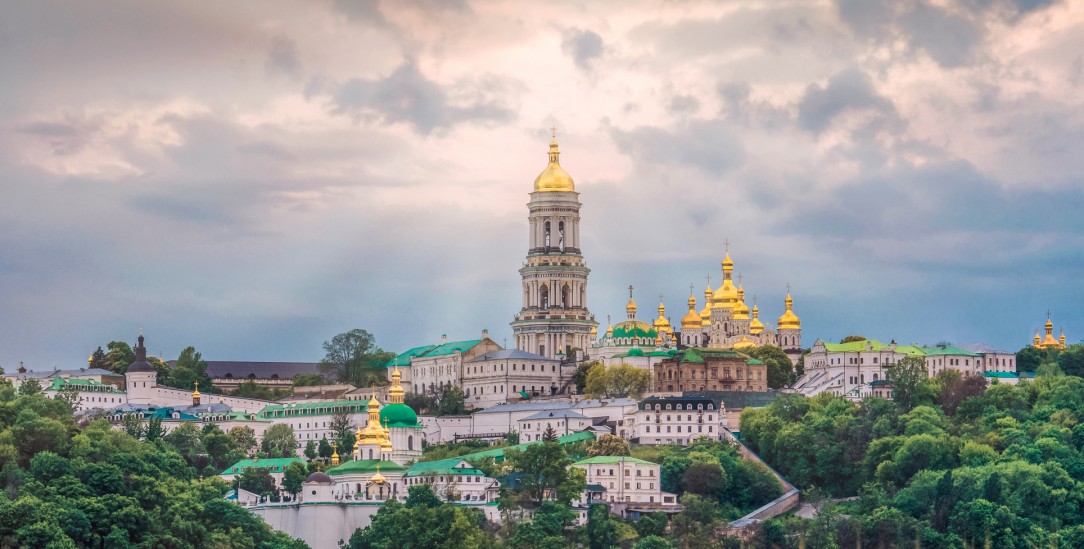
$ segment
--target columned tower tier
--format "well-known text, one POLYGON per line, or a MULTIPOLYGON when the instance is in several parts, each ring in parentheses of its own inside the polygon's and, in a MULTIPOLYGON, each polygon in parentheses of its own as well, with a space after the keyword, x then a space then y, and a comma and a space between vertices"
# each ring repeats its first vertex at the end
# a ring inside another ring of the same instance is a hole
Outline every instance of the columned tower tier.
POLYGON ((576 348, 579 356, 590 346, 592 329, 598 325, 587 307, 587 280, 590 272, 581 253, 579 224, 581 204, 572 179, 560 166, 558 146, 555 138, 550 145, 548 165, 535 181, 528 205, 529 243, 526 261, 520 270, 522 303, 521 311, 511 324, 517 349, 554 358, 560 353, 566 356, 576 348))

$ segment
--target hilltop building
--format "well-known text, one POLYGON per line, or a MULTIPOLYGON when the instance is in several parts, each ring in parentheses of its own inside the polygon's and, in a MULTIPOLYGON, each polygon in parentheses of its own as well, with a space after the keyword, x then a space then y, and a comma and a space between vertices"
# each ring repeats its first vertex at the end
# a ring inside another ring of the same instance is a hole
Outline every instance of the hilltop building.
POLYGON ((525 262, 519 271, 522 285, 522 308, 511 323, 516 349, 555 359, 577 358, 589 349, 592 331, 597 329, 597 322, 587 307, 587 286, 589 272, 581 248, 580 219, 581 204, 571 176, 560 166, 558 145, 555 135, 549 146, 548 165, 535 180, 528 205, 529 246, 525 262))
POLYGON ((689 391, 767 391, 767 364, 732 349, 700 348, 687 348, 664 360, 655 365, 652 372, 652 391, 658 393, 668 393, 689 391))

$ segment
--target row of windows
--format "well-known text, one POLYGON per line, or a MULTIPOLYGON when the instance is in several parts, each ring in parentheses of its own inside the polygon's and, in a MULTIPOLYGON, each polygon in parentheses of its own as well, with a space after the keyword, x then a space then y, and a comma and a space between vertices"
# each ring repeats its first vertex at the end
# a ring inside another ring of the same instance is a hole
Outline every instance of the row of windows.
MULTIPOLYGON (((608 469, 600 468, 595 471, 596 476, 615 476, 615 469, 612 468, 608 469)), ((654 469, 650 468, 647 471, 648 475, 642 475, 644 469, 635 469, 635 476, 639 477, 641 476, 654 477, 654 469)), ((631 476, 633 470, 625 468, 624 471, 624 476, 631 476)))
MULTIPOLYGON (((696 433, 703 433, 703 425, 697 425, 696 433)), ((709 425, 708 424, 707 429, 707 433, 713 433, 713 426, 709 425)), ((679 424, 674 432, 680 433, 682 432, 682 428, 679 424)), ((651 433, 651 426, 647 425, 645 428, 647 433, 651 433)), ((686 432, 693 433, 693 427, 689 425, 686 432)), ((662 433, 662 426, 658 426, 656 433, 662 433)), ((666 426, 666 433, 671 433, 671 426, 666 426)))
MULTIPOLYGON (((694 369, 688 371, 688 377, 691 379, 718 379, 718 368, 711 368, 708 372, 704 372, 694 369)), ((682 379, 683 375, 681 370, 677 371, 675 376, 675 370, 667 370, 664 378, 664 372, 659 371, 658 376, 658 380, 669 379, 667 380, 682 379)), ((762 380, 762 370, 758 370, 750 371, 750 379, 762 380)), ((723 367, 723 379, 731 379, 731 369, 728 367, 723 367)), ((734 377, 739 379, 743 377, 744 372, 742 368, 736 368, 734 377)))
MULTIPOLYGON (((661 420, 661 415, 657 413, 655 417, 655 422, 660 424, 661 420)), ((686 421, 693 422, 693 416, 688 414, 686 421)), ((670 415, 666 415, 666 421, 668 422, 672 421, 670 415)), ((712 421, 712 415, 710 413, 707 417, 708 422, 712 421)), ((676 421, 681 421, 681 415, 676 415, 676 421)), ((702 417, 698 417, 697 422, 702 423, 703 421, 702 417)))
MULTIPOLYGON (((705 408, 703 403, 698 403, 696 406, 696 410, 701 411, 705 408)), ((684 410, 693 410, 693 404, 686 404, 684 410)), ((679 410, 683 410, 683 404, 678 403, 674 409, 679 410)), ((664 410, 671 410, 672 403, 666 403, 664 410)), ((650 404, 644 404, 644 410, 650 410, 653 406, 650 404)), ((713 402, 707 405, 707 410, 713 410, 714 408, 713 402)), ((660 410, 660 404, 656 403, 654 406, 654 410, 660 410)))

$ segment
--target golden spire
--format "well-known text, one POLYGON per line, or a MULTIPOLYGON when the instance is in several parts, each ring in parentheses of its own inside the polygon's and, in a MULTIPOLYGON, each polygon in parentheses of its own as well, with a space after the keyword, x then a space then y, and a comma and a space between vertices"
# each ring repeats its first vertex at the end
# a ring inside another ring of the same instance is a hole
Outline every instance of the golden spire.
POLYGON ((741 320, 749 319, 750 310, 743 300, 745 295, 743 286, 741 282, 741 276, 739 273, 739 284, 737 290, 737 297, 733 311, 732 319, 741 320))
POLYGON ((392 372, 392 384, 388 392, 389 403, 398 404, 403 404, 405 396, 404 395, 404 391, 400 384, 401 374, 397 365, 392 372))
POLYGON ((729 255, 729 242, 727 239, 725 256, 722 262, 723 280, 719 288, 714 292, 712 308, 728 308, 735 309, 738 298, 737 290, 733 283, 732 276, 734 264, 729 255))
POLYGON ((559 157, 560 155, 554 129, 553 132, 553 138, 550 144, 548 156, 549 161, 548 165, 536 179, 534 183, 534 192, 575 192, 574 185, 572 178, 559 164, 559 157))
POLYGON ((754 305, 752 309, 752 319, 750 323, 750 335, 758 335, 763 332, 765 326, 759 319, 759 309, 756 303, 756 299, 754 295, 754 305))
POLYGON ((612 320, 610 316, 611 315, 607 315, 607 321, 608 327, 606 331, 606 334, 607 338, 612 338, 613 332, 612 320))
POLYGON ((1048 310, 1048 318, 1045 324, 1045 336, 1040 345, 1043 348, 1058 348, 1058 342, 1053 335, 1053 324, 1048 310))
POLYGON ((1062 349, 1066 348, 1066 337, 1064 332, 1064 328, 1062 328, 1060 332, 1059 341, 1059 345, 1062 349))
POLYGON ((340 463, 340 457, 337 451, 337 441, 332 441, 333 450, 333 454, 331 457, 331 466, 338 466, 340 463))
POLYGON ((201 395, 198 389, 198 378, 194 383, 194 390, 192 394, 193 406, 200 406, 201 395))
POLYGON ((381 445, 388 434, 381 424, 379 414, 379 409, 380 405, 374 394, 371 398, 368 404, 368 421, 366 427, 359 433, 361 434, 360 445, 381 445))
POLYGON ((1038 328, 1037 330, 1036 328, 1035 333, 1033 340, 1033 346, 1038 347, 1040 346, 1041 340, 1039 332, 1038 328))
POLYGON ((630 299, 626 306, 626 311, 628 316, 628 320, 634 320, 636 315, 637 307, 636 303, 633 299, 633 287, 631 284, 629 287, 629 293, 630 299))

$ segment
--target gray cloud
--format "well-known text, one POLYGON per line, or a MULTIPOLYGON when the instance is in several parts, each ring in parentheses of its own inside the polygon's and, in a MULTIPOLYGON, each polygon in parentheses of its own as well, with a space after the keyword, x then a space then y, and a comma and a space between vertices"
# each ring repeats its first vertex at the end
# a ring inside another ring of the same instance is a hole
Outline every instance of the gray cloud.
POLYGON ((700 109, 700 102, 696 97, 689 95, 677 94, 672 97, 668 106, 668 110, 672 113, 677 114, 694 114, 700 109))
POLYGON ((649 165, 683 165, 695 168, 709 175, 719 176, 741 165, 745 158, 744 146, 736 133, 723 121, 703 121, 697 120, 688 123, 673 132, 654 127, 641 127, 628 131, 610 129, 610 135, 620 151, 638 163, 649 165))
POLYGON ((604 45, 601 36, 594 31, 581 29, 570 29, 564 33, 564 38, 562 42, 562 48, 564 52, 572 57, 576 65, 582 70, 590 70, 592 62, 601 56, 604 50, 604 45))
POLYGON ((407 123, 420 133, 428 134, 436 129, 445 128, 464 122, 499 122, 511 120, 515 115, 509 108, 491 99, 475 96, 462 105, 453 104, 444 88, 421 73, 412 59, 405 63, 383 80, 353 79, 340 86, 333 99, 335 111, 359 116, 374 115, 388 123, 407 123))
POLYGON ((913 51, 923 51, 943 67, 955 67, 971 61, 976 49, 984 38, 985 32, 980 22, 975 20, 975 16, 968 17, 931 4, 923 0, 910 0, 902 2, 890 0, 838 0, 837 9, 840 17, 857 35, 883 42, 889 42, 898 38, 905 40, 913 51))
POLYGON ((278 73, 297 78, 301 75, 301 66, 297 58, 296 45, 294 41, 284 34, 280 34, 272 39, 270 50, 265 65, 267 72, 272 74, 278 73))
POLYGON ((838 115, 846 111, 861 110, 870 110, 884 114, 895 112, 894 108, 889 100, 877 93, 868 75, 857 69, 849 69, 832 76, 825 87, 815 84, 810 84, 799 104, 799 123, 804 129, 817 133, 824 131, 838 115))

